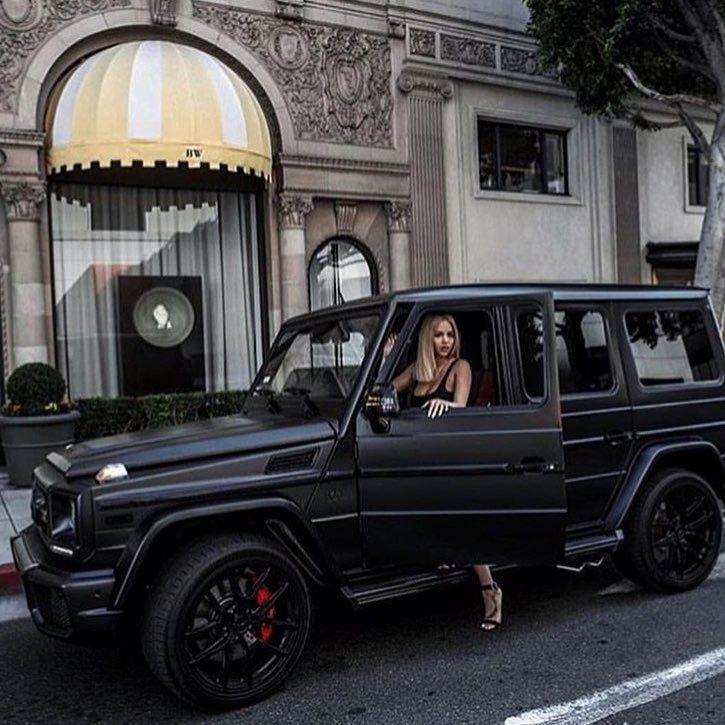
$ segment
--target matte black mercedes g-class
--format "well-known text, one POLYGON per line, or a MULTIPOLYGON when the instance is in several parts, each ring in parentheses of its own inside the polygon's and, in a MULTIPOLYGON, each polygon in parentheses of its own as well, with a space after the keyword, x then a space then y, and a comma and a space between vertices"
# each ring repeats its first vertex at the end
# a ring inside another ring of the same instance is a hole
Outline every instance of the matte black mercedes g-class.
POLYGON ((352 303, 292 319, 282 327, 239 415, 151 432, 87 441, 53 454, 36 470, 31 509, 35 523, 12 540, 34 624, 44 633, 64 638, 106 634, 124 619, 136 623, 149 667, 168 688, 196 704, 217 708, 239 707, 267 695, 290 674, 308 639, 315 589, 331 586, 355 607, 439 586, 467 577, 465 568, 440 568, 438 564, 581 564, 611 553, 627 576, 654 590, 676 592, 696 586, 708 576, 719 553, 722 523, 719 498, 724 497, 725 383, 723 349, 705 290, 622 287, 498 285, 411 291, 352 303), (452 315, 460 332, 461 356, 470 363, 472 382, 467 405, 434 420, 397 397, 390 381, 413 362, 422 318, 432 311, 452 315))

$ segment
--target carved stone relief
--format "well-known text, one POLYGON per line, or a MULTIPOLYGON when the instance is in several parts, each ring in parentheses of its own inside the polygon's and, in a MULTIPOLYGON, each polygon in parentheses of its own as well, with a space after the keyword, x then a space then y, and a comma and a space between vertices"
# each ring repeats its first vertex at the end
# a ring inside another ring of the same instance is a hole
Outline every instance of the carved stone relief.
POLYGON ((390 86, 391 66, 389 40, 384 36, 351 29, 303 22, 295 22, 249 13, 237 8, 195 0, 193 7, 194 17, 225 32, 250 51, 263 63, 274 78, 287 102, 297 138, 362 145, 392 147, 392 95, 390 86))
POLYGON ((311 198, 286 194, 281 194, 277 197, 278 217, 278 222, 281 230, 290 229, 300 229, 304 228, 307 215, 313 210, 313 203, 311 198))
POLYGON ((428 57, 435 57, 435 33, 431 31, 415 28, 410 28, 410 51, 411 55, 418 55, 428 57))
POLYGON ((30 184, 26 182, 9 184, 4 183, 0 189, 0 193, 5 200, 7 211, 7 217, 9 221, 18 220, 38 220, 40 216, 40 208, 46 197, 45 184, 30 184))
POLYGON ((0 0, 0 111, 12 112, 16 106, 19 81, 28 58, 48 36, 55 33, 63 26, 78 17, 106 10, 110 8, 130 6, 132 0, 0 0))
POLYGON ((496 48, 494 44, 481 41, 441 34, 441 59, 467 64, 492 68, 496 68, 496 48))
POLYGON ((553 80, 558 80, 558 74, 555 68, 544 68, 537 53, 528 50, 506 46, 501 46, 501 70, 512 72, 521 73, 549 78, 553 80))
POLYGON ((178 0, 151 0, 151 13, 152 23, 163 25, 174 27, 177 23, 177 4, 178 0))

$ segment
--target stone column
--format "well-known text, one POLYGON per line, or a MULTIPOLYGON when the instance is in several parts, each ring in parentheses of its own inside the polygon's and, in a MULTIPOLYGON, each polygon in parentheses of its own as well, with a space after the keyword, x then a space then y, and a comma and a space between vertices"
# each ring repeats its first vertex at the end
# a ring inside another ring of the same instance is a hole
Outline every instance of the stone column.
POLYGON ((49 343, 47 338, 45 292, 43 276, 40 224, 40 216, 46 196, 45 185, 39 182, 30 183, 26 182, 16 183, 3 182, 1 191, 6 204, 8 227, 10 282, 12 361, 15 367, 27 362, 49 362, 49 343))
POLYGON ((408 110, 409 120, 412 214, 412 230, 410 239, 411 259, 411 281, 416 286, 432 286, 449 284, 445 204, 445 183, 443 123, 443 103, 452 96, 452 84, 443 77, 419 75, 403 72, 398 79, 398 89, 410 97, 408 110))
POLYGON ((306 218, 313 208, 312 200, 308 197, 281 194, 278 198, 278 217, 280 244, 280 264, 283 320, 308 311, 306 255, 306 239, 305 228, 306 218))
POLYGON ((390 290, 394 291, 411 288, 411 256, 410 252, 411 216, 411 206, 410 202, 393 201, 385 204, 388 225, 390 252, 390 290))

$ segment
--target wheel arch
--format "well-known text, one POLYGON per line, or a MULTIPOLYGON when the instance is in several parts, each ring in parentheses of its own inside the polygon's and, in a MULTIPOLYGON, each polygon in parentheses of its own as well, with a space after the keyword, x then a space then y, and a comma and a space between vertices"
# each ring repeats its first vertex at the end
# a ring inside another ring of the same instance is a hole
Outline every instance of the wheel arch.
POLYGON ((621 527, 642 484, 656 471, 668 467, 683 468, 694 472, 710 483, 721 501, 725 501, 725 467, 719 451, 715 445, 708 441, 697 440, 653 444, 645 447, 638 454, 630 467, 623 485, 606 519, 606 529, 614 531, 621 527))
POLYGON ((316 536, 305 521, 302 511, 291 501, 281 498, 262 499, 212 504, 201 507, 197 506, 160 514, 140 527, 131 539, 117 566, 117 582, 110 606, 120 609, 126 608, 133 598, 133 594, 146 583, 149 574, 180 546, 194 539, 212 532, 246 531, 265 535, 281 545, 310 580, 320 586, 327 586, 337 579, 337 573, 333 564, 326 556, 316 536))

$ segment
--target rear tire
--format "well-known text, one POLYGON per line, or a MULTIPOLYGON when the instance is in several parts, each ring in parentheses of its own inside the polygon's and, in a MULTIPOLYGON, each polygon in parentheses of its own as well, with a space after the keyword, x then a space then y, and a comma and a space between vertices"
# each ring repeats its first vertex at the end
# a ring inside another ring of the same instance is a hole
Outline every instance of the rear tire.
POLYGON ((678 592, 694 588, 707 578, 719 555, 722 532, 722 522, 719 501, 710 484, 696 473, 686 470, 669 468, 658 471, 645 483, 635 499, 624 526, 624 543, 614 558, 623 574, 651 590, 663 592, 678 592))
POLYGON ((284 551, 263 537, 245 534, 228 534, 207 537, 192 543, 177 554, 164 569, 161 579, 149 594, 142 620, 142 649, 151 671, 169 689, 181 698, 203 708, 219 710, 235 709, 261 700, 282 684, 294 668, 307 642, 311 622, 312 602, 304 577, 284 551))

